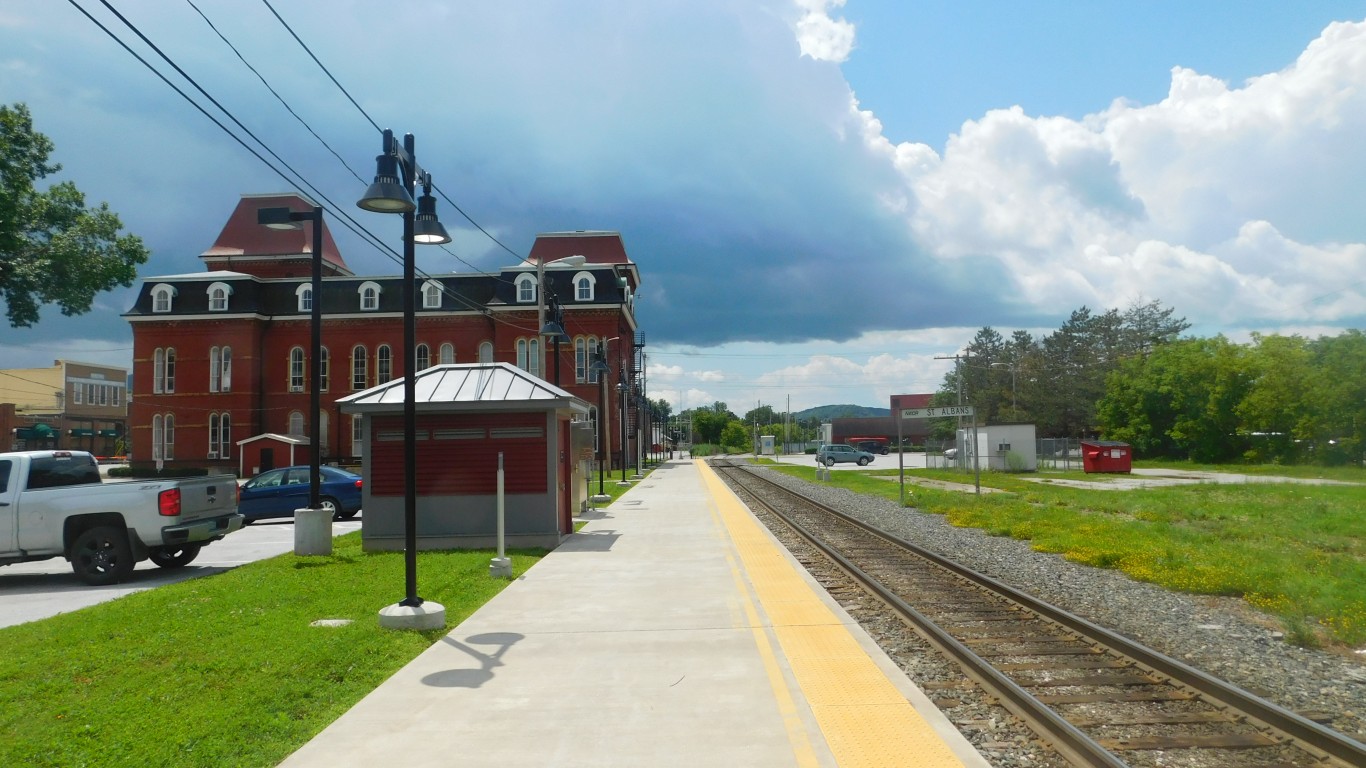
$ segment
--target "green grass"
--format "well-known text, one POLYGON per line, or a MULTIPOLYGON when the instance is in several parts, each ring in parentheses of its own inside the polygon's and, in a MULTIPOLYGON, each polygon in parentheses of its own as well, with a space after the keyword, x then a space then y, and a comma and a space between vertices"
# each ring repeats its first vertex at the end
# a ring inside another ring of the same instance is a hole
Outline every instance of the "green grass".
MULTIPOLYGON (((1319 486, 1295 484, 1193 485, 1123 491, 1078 489, 1027 481, 1025 476, 1101 480, 1078 472, 1025 475, 983 472, 982 485, 1012 492, 977 495, 907 484, 907 504, 925 513, 944 515, 954 526, 979 528, 991 534, 1028 540, 1036 551, 1058 553, 1074 562, 1121 571, 1136 579, 1189 593, 1236 596, 1280 619, 1292 640, 1301 644, 1366 645, 1366 507, 1366 486, 1319 486)), ((868 473, 836 472, 830 484, 898 501, 899 485, 884 478, 898 474, 893 470, 868 473)), ((1366 483, 1362 469, 1260 468, 1254 474, 1320 477, 1366 483)), ((972 475, 950 470, 913 470, 907 475, 972 484, 972 475)), ((813 480, 814 468, 781 466, 780 471, 813 480)), ((1248 466, 1201 468, 1254 475, 1248 466)))
MULTIPOLYGON (((37 767, 274 766, 448 631, 410 632, 380 629, 378 610, 404 597, 403 553, 362 553, 359 532, 335 538, 331 557, 283 555, 210 576, 164 586, 70 613, 0 630, 0 765, 37 767), (344 627, 311 627, 317 619, 353 619, 344 627)), ((492 551, 421 552, 418 557, 419 594, 446 607, 448 627, 456 625, 510 583, 487 575, 492 551)), ((546 553, 538 550, 509 551, 515 575, 520 575, 546 553)))

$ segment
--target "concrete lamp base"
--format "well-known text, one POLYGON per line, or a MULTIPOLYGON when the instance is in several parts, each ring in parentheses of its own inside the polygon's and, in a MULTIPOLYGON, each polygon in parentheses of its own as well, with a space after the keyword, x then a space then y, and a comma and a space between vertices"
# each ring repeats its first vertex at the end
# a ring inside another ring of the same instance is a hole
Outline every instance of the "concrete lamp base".
POLYGON ((590 498, 590 501, 594 504, 606 503, 611 501, 612 497, 610 495, 602 494, 600 495, 595 495, 590 498))
POLYGON ((333 550, 332 533, 332 513, 325 509, 302 508, 294 511, 294 555, 331 555, 333 550))
POLYGON ((512 567, 510 559, 505 557, 501 558, 494 557, 491 561, 489 571, 491 577, 498 578, 512 578, 513 574, 512 567))
POLYGON ((446 621, 445 607, 440 604, 430 601, 424 601, 420 606, 406 606, 396 603, 381 609, 379 613, 379 625, 383 628, 405 630, 427 630, 444 628, 446 621))

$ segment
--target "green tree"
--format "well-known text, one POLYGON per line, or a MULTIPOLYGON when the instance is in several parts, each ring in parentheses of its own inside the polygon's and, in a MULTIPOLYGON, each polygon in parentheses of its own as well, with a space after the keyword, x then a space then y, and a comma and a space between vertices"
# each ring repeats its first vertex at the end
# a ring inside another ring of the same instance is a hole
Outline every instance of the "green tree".
POLYGON ((1353 461, 1360 464, 1366 454, 1366 334, 1354 328, 1336 337, 1319 338, 1312 346, 1314 354, 1314 372, 1312 376, 1312 405, 1306 430, 1312 437, 1316 461, 1325 464, 1337 464, 1353 461))
POLYGON ((1313 437, 1310 389, 1314 371, 1313 353, 1307 340, 1298 336, 1265 336, 1254 334, 1247 360, 1251 380, 1248 391, 1236 408, 1242 432, 1248 437, 1251 448, 1248 458, 1255 461, 1292 462, 1298 458, 1301 441, 1313 437))
POLYGON ((739 420, 731 420, 724 425, 719 441, 725 451, 729 453, 749 453, 752 449, 751 431, 739 420))
POLYGON ((7 317, 12 327, 28 327, 37 322, 42 304, 57 304, 65 316, 82 314, 90 310, 95 294, 120 286, 129 286, 136 277, 136 266, 146 262, 149 254, 138 236, 118 234, 123 224, 105 203, 87 210, 83 194, 70 182, 55 183, 44 192, 37 189, 35 183, 60 170, 61 165, 48 163, 54 146, 48 137, 34 130, 30 114, 24 103, 11 107, 0 105, 0 292, 5 299, 7 317))

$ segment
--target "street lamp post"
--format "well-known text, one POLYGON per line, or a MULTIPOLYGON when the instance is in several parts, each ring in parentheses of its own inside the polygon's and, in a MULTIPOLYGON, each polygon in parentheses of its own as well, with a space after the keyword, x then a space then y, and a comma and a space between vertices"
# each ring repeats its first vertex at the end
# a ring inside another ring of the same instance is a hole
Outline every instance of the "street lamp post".
POLYGON ((619 374, 619 379, 617 387, 620 413, 619 414, 621 436, 621 484, 627 484, 626 473, 627 428, 626 421, 626 401, 628 390, 624 368, 619 374))
POLYGON ((549 313, 539 331, 541 336, 551 340, 553 344, 553 370, 553 382, 557 387, 560 383, 560 370, 561 364, 560 345, 562 341, 569 341, 563 326, 563 311, 557 298, 552 294, 549 301, 549 313))
POLYGON ((439 604, 427 602, 417 595, 416 572, 416 405, 415 401, 416 349, 416 292, 415 243, 440 244, 450 242, 451 238, 435 215, 435 200, 431 195, 431 177, 416 163, 414 136, 406 133, 402 146, 396 142, 392 130, 383 131, 383 151, 376 159, 377 169, 374 182, 357 203, 360 208, 373 212, 402 214, 403 220, 404 405, 403 410, 404 433, 405 535, 405 599, 380 611, 381 625, 397 628, 428 629, 445 627, 445 610, 439 604), (424 192, 415 205, 413 199, 420 181, 424 192))
POLYGON ((320 469, 321 441, 321 401, 320 390, 321 368, 321 301, 323 208, 315 205, 311 211, 293 211, 286 207, 258 208, 258 224, 274 230, 289 230, 300 229, 304 221, 312 221, 310 306, 311 332, 310 369, 310 476, 309 509, 312 514, 302 516, 296 521, 295 538, 295 554, 330 554, 332 550, 331 531, 331 520, 320 521, 321 511, 320 469))
POLYGON ((605 343, 599 342, 596 349, 595 359, 592 365, 592 371, 599 381, 599 398, 597 424, 599 483, 599 492, 598 497, 605 500, 604 477, 607 452, 607 445, 605 427, 605 418, 607 377, 611 374, 605 356, 605 343))

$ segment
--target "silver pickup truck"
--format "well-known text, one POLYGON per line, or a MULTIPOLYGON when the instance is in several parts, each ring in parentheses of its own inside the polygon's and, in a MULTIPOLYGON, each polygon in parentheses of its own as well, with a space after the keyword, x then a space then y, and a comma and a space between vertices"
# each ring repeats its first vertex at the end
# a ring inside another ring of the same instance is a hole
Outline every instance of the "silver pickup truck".
POLYGON ((202 547, 242 527, 242 517, 236 510, 237 481, 230 475, 173 479, 103 481, 93 455, 77 451, 29 451, 0 453, 0 565, 60 557, 69 560, 75 573, 89 585, 106 585, 126 579, 138 561, 149 559, 162 568, 180 568, 194 560, 202 547))

